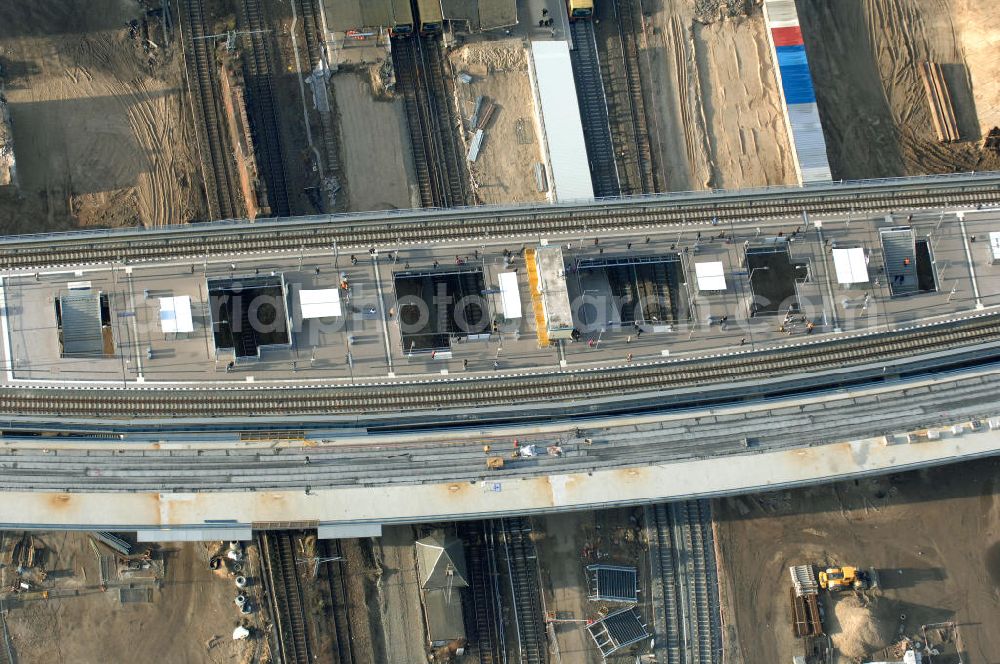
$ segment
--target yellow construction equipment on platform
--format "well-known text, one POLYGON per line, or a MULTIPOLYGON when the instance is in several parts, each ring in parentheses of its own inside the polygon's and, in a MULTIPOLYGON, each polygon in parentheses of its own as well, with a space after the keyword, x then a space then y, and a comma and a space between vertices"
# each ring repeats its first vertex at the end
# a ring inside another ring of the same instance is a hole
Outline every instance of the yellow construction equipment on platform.
POLYGON ((534 315, 539 346, 544 347, 548 346, 550 342, 539 283, 537 263, 535 250, 531 248, 525 248, 525 260, 534 315))

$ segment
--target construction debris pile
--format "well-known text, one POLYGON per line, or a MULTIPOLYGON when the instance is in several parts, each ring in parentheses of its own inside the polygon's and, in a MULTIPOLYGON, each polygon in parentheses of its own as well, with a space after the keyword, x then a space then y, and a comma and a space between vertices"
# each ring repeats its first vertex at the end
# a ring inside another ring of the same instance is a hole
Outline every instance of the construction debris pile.
POLYGON ((5 573, 3 577, 3 590, 12 593, 30 593, 39 590, 47 575, 44 565, 45 553, 45 545, 33 536, 24 532, 13 544, 8 552, 4 545, 2 560, 5 573))
POLYGON ((0 94, 0 186, 17 185, 16 176, 16 168, 12 127, 9 109, 5 98, 0 94))
POLYGON ((96 558, 99 572, 99 581, 101 590, 117 589, 120 602, 124 604, 133 603, 144 603, 153 601, 153 590, 160 587, 165 575, 165 565, 162 558, 155 558, 152 549, 148 548, 136 552, 130 542, 112 533, 106 532, 95 532, 91 536, 89 545, 96 558), (108 554, 109 549, 114 552, 108 554))
POLYGON ((704 24, 708 24, 720 19, 727 18, 733 18, 748 15, 752 4, 746 0, 695 0, 694 5, 694 12, 696 20, 704 24))
POLYGON ((879 598, 853 594, 845 597, 837 601, 834 608, 834 615, 840 629, 832 632, 833 645, 845 657, 858 658, 887 647, 893 639, 892 623, 894 616, 888 606, 883 605, 879 598))

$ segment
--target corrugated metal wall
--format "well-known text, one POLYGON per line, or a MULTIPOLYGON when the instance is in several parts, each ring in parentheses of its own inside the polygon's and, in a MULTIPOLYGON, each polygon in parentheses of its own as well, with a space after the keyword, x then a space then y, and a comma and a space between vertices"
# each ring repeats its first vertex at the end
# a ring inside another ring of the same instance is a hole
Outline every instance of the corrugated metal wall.
POLYGON ((764 0, 764 15, 767 22, 769 39, 775 64, 775 70, 785 109, 786 123, 793 150, 797 174, 801 184, 832 180, 814 89, 794 0, 764 0))

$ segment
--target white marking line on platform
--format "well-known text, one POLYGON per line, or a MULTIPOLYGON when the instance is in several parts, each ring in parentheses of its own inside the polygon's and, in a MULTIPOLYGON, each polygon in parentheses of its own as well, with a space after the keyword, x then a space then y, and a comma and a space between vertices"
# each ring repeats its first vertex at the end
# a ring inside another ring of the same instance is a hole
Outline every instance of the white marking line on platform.
POLYGON ((141 354, 141 346, 137 322, 135 299, 131 268, 126 268, 126 272, 129 291, 130 305, 132 312, 131 321, 133 330, 135 347, 135 354, 137 362, 137 374, 138 378, 137 382, 142 382, 143 374, 143 368, 141 354))
POLYGON ((961 214, 959 223, 963 239, 963 245, 967 259, 971 281, 977 309, 982 309, 983 305, 981 299, 976 276, 975 269, 968 238, 964 218, 961 214))
POLYGON ((377 258, 377 254, 373 258, 373 265, 378 296, 381 321, 386 353, 388 371, 391 376, 393 369, 391 353, 391 344, 389 339, 387 313, 386 311, 380 274, 379 264, 377 258))
POLYGON ((0 308, 2 308, 2 319, 0 319, 0 331, 3 337, 3 347, 7 356, 6 381, 11 384, 14 380, 14 374, 13 370, 14 364, 14 358, 12 348, 12 341, 9 332, 9 326, 7 313, 6 292, 4 284, 6 277, 0 276, 0 308))

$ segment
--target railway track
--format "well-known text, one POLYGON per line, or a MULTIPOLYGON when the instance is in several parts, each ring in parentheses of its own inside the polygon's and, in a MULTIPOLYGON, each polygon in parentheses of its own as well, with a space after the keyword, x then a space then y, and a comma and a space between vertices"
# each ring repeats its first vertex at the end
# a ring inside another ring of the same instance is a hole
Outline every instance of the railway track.
MULTIPOLYGON (((507 481, 550 475, 580 473, 731 456, 737 464, 742 455, 795 448, 805 448, 975 420, 983 422, 997 415, 995 394, 1000 387, 1000 373, 947 381, 933 388, 901 389, 863 397, 851 392, 802 405, 793 397, 778 400, 766 408, 728 409, 716 422, 701 409, 685 417, 675 417, 638 432, 628 419, 619 424, 608 422, 577 431, 552 430, 540 440, 563 440, 563 457, 540 456, 526 464, 514 463, 484 476, 483 445, 509 442, 509 434, 465 435, 433 444, 360 437, 353 444, 324 445, 312 440, 298 443, 246 446, 224 437, 208 448, 204 437, 166 439, 180 442, 171 448, 155 449, 132 438, 115 445, 103 440, 79 441, 73 448, 63 448, 59 437, 18 437, 4 430, 5 447, 0 450, 0 490, 54 492, 232 492, 397 486, 432 482, 507 481), (185 449, 183 442, 199 441, 199 449, 185 449), (752 450, 748 450, 745 432, 753 432, 752 450)), ((162 434, 150 437, 159 444, 162 434)))
MULTIPOLYGON (((326 165, 324 188, 333 185, 327 192, 329 202, 333 205, 334 209, 338 209, 338 196, 343 178, 339 148, 337 141, 337 127, 335 122, 336 96, 326 93, 327 109, 319 108, 317 110, 320 120, 324 156, 326 165)), ((317 0, 300 0, 300 9, 302 17, 302 26, 305 36, 305 42, 310 66, 314 70, 322 64, 324 73, 329 68, 323 41, 323 29, 317 0)), ((314 81, 314 85, 326 85, 325 81, 314 81)))
POLYGON ((6 619, 7 610, 4 606, 2 601, 0 601, 0 664, 16 664, 16 656, 13 649, 6 619))
POLYGON ((436 123, 435 127, 441 141, 444 160, 442 164, 446 179, 448 196, 445 207, 465 206, 472 203, 469 194, 469 177, 466 167, 466 154, 462 144, 458 139, 458 132, 462 132, 462 120, 456 109, 452 91, 453 79, 448 69, 440 39, 436 37, 427 37, 420 40, 427 73, 426 81, 429 87, 429 95, 432 105, 432 118, 436 123))
POLYGON ((512 517, 501 520, 500 524, 505 550, 506 563, 512 599, 513 616, 518 638, 519 664, 545 664, 547 647, 544 635, 544 624, 541 606, 537 561, 534 545, 529 538, 531 530, 529 521, 522 517, 512 517))
POLYGON ((278 642, 282 664, 311 664, 310 648, 306 614, 304 610, 292 535, 286 531, 273 532, 262 532, 258 536, 264 575, 267 582, 272 618, 277 628, 278 642))
POLYGON ((280 120, 272 89, 271 80, 275 74, 273 46, 273 36, 264 15, 260 0, 242 0, 243 29, 248 32, 245 37, 249 46, 246 51, 244 61, 247 96, 252 109, 250 116, 254 144, 258 152, 258 163, 264 167, 262 174, 266 184, 268 206, 272 215, 279 217, 288 216, 290 211, 279 126, 280 120))
POLYGON ((579 372, 546 374, 423 383, 371 385, 362 384, 300 389, 207 387, 182 390, 156 388, 102 389, 45 388, 0 388, 0 413, 21 416, 37 414, 110 418, 197 417, 359 414, 497 407, 513 404, 552 402, 563 403, 651 392, 786 375, 806 375, 814 379, 818 373, 876 361, 881 367, 893 360, 951 348, 970 348, 1000 339, 1000 314, 989 314, 958 321, 908 330, 735 355, 721 361, 714 357, 579 372))
POLYGON ((584 137, 589 161, 594 194, 597 198, 618 196, 622 193, 612 137, 607 102, 601 72, 593 23, 581 20, 570 23, 573 48, 569 54, 575 81, 584 137))
MULTIPOLYGON (((327 576, 329 583, 332 602, 332 624, 331 637, 333 641, 338 664, 353 664, 355 659, 352 647, 352 639, 349 612, 349 603, 347 597, 347 582, 342 564, 331 560, 327 565, 327 576)), ((317 554, 324 557, 337 558, 343 556, 340 540, 322 540, 323 544, 317 554)))
MULTIPOLYGON (((530 238, 636 229, 661 229, 692 224, 752 222, 837 214, 871 215, 894 211, 946 209, 1000 204, 1000 173, 976 176, 924 178, 906 184, 889 181, 817 188, 785 188, 760 194, 756 199, 729 192, 666 196, 657 199, 569 208, 549 207, 509 211, 487 208, 413 215, 405 219, 373 215, 312 217, 273 223, 195 225, 166 229, 13 237, 0 240, 0 267, 26 269, 114 262, 137 263, 153 261, 191 259, 247 252, 298 252, 304 250, 329 251, 335 242, 342 250, 354 247, 396 247, 440 240, 479 241, 490 238, 530 238)), ((421 177, 421 200, 429 200, 424 189, 431 181, 421 177)))
POLYGON ((459 533, 462 539, 467 558, 471 600, 475 627, 475 633, 469 636, 476 647, 476 651, 480 664, 506 664, 506 655, 503 645, 503 627, 502 610, 499 603, 501 596, 494 538, 494 523, 489 521, 463 523, 459 525, 459 533))
POLYGON ((719 611, 718 574, 715 557, 712 531, 710 503, 706 499, 672 503, 676 536, 675 545, 679 545, 678 563, 686 565, 688 619, 691 631, 691 638, 688 644, 692 657, 693 664, 721 664, 721 619, 719 611))
POLYGON ((417 37, 406 39, 394 39, 392 43, 393 62, 397 75, 397 85, 403 96, 422 205, 426 207, 455 207, 469 204, 468 177, 465 168, 465 155, 455 134, 461 126, 448 84, 449 79, 439 39, 432 37, 417 37))
POLYGON ((630 181, 627 188, 623 185, 623 194, 654 193, 656 190, 656 177, 652 152, 639 63, 639 36, 642 32, 641 20, 641 6, 636 6, 637 0, 616 0, 612 4, 615 12, 622 54, 622 64, 627 90, 623 105, 628 114, 624 124, 628 126, 629 150, 622 150, 624 154, 633 156, 635 167, 638 173, 638 181, 630 181), (636 16, 640 17, 637 25, 636 16))
POLYGON ((184 35, 184 51, 196 133, 198 140, 209 216, 214 219, 234 218, 242 212, 236 196, 237 189, 230 150, 225 139, 225 132, 220 128, 221 109, 215 59, 214 40, 206 38, 209 33, 206 26, 203 0, 183 0, 181 4, 182 28, 184 35))
POLYGON ((679 585, 674 557, 674 547, 669 504, 657 504, 647 509, 647 519, 651 520, 649 531, 651 548, 655 553, 651 561, 653 580, 659 587, 654 589, 654 596, 659 595, 661 605, 653 607, 656 631, 655 638, 657 650, 662 650, 665 658, 664 664, 684 664, 681 616, 681 589, 679 585))
POLYGON ((318 16, 318 9, 316 0, 297 0, 302 21, 306 47, 310 68, 314 67, 324 59, 323 50, 321 44, 321 38, 322 30, 318 16))
POLYGON ((392 57, 397 79, 396 85, 402 96, 409 130, 416 178, 422 207, 437 207, 444 196, 437 169, 433 166, 436 156, 434 141, 426 104, 423 98, 418 67, 419 60, 418 53, 419 45, 415 39, 393 39, 392 44, 392 57))
POLYGON ((658 627, 666 632, 660 636, 665 642, 661 647, 666 657, 666 664, 718 664, 721 660, 721 617, 719 611, 718 574, 713 546, 710 502, 703 500, 656 505, 652 508, 654 543, 657 554, 653 569, 656 580, 661 586, 665 622, 658 627))

